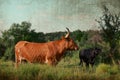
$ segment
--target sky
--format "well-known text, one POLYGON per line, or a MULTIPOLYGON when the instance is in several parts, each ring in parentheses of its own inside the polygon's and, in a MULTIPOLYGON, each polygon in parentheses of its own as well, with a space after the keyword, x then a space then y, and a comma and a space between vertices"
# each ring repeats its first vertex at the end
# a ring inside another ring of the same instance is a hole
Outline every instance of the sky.
POLYGON ((31 29, 35 29, 35 31, 40 32, 52 32, 61 31, 65 31, 66 26, 67 27, 72 31, 79 29, 81 30, 98 29, 99 24, 94 20, 96 19, 100 19, 98 18, 102 16, 102 9, 101 5, 105 4, 106 5, 111 9, 117 11, 119 11, 120 5, 120 0, 0 0, 0 30, 4 30, 9 29, 12 24, 15 23, 19 23, 19 24, 23 21, 27 21, 31 23, 32 24, 31 29))

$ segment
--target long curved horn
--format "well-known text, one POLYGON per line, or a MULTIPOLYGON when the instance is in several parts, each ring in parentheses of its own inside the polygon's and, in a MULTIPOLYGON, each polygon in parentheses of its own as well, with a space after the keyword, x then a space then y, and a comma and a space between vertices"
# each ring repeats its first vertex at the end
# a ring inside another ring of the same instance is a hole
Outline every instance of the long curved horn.
POLYGON ((68 38, 70 34, 70 30, 66 27, 66 28, 68 32, 65 37, 66 38, 68 38))

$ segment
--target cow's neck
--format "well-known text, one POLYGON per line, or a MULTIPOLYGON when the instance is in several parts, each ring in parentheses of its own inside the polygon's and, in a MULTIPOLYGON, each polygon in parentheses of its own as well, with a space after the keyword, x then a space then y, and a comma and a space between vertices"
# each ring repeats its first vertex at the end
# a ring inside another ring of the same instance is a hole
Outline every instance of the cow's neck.
POLYGON ((58 44, 55 46, 57 46, 58 54, 63 55, 66 50, 68 49, 66 47, 67 43, 63 40, 58 41, 58 44))

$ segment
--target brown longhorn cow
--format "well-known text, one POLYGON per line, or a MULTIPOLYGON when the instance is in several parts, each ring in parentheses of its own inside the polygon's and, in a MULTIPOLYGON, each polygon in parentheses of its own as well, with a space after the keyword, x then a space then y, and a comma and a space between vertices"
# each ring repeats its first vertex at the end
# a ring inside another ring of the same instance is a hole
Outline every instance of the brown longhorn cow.
POLYGON ((37 43, 25 41, 19 41, 15 46, 15 51, 16 67, 17 67, 19 63, 21 63, 22 60, 25 60, 31 63, 45 63, 51 65, 56 65, 61 59, 64 54, 65 51, 68 50, 78 50, 78 47, 74 41, 69 37, 70 33, 69 29, 67 27, 68 32, 65 37, 62 37, 62 39, 48 42, 44 43, 37 43))

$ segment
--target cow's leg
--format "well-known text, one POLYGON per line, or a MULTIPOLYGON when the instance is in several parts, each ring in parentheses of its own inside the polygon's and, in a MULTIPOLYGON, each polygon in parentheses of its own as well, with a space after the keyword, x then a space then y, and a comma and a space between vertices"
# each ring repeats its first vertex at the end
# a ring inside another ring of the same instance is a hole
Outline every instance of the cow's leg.
POLYGON ((50 58, 47 63, 48 65, 52 65, 53 67, 54 64, 52 60, 50 58))
POLYGON ((46 55, 45 62, 46 64, 51 65, 52 65, 52 61, 50 57, 49 59, 46 55))
POLYGON ((19 56, 16 52, 15 54, 15 67, 17 68, 20 62, 19 56))
POLYGON ((21 59, 18 51, 15 51, 15 67, 17 68, 21 62, 21 59))
POLYGON ((89 67, 89 63, 90 62, 86 61, 86 67, 89 67))
POLYGON ((95 59, 93 59, 95 58, 91 59, 90 63, 93 68, 94 62, 95 64, 95 59))
POLYGON ((56 66, 57 65, 57 61, 56 58, 52 57, 48 58, 46 58, 46 63, 49 65, 56 66))
POLYGON ((80 61, 79 65, 83 65, 83 60, 81 58, 80 61))
POLYGON ((94 63, 95 62, 91 63, 92 68, 94 64, 94 63))

